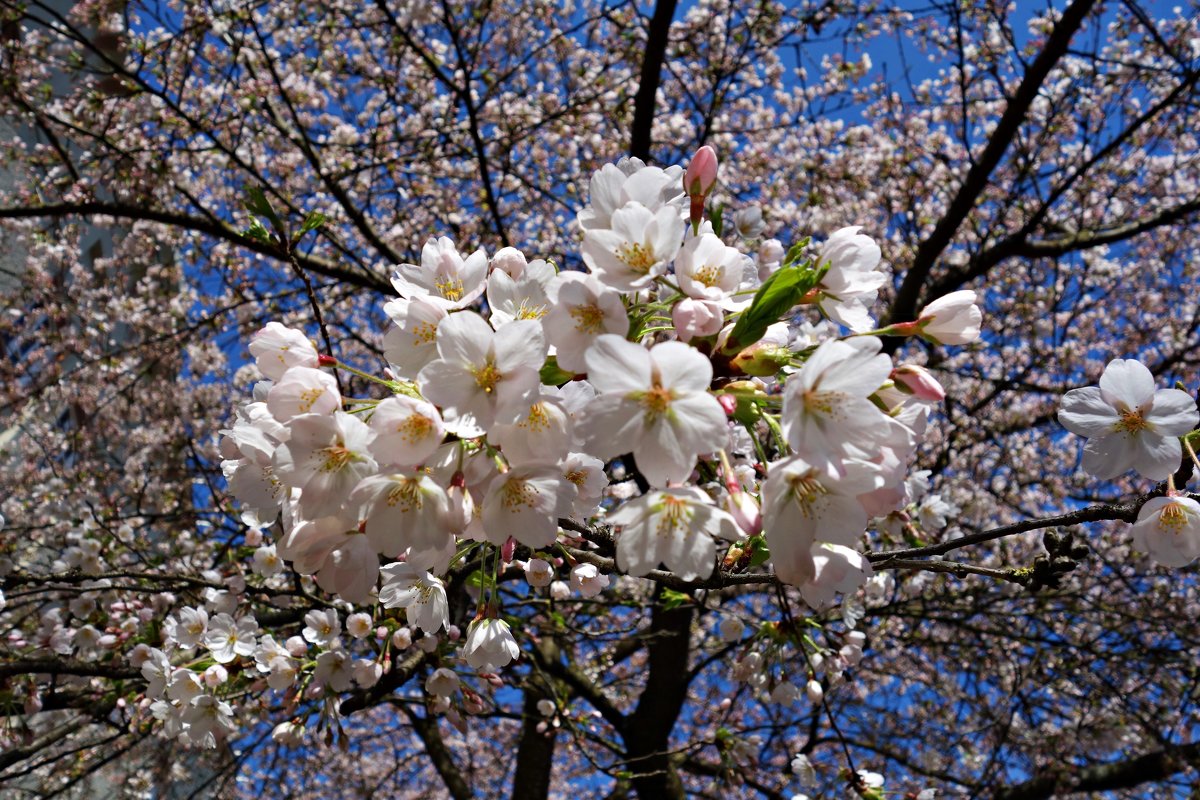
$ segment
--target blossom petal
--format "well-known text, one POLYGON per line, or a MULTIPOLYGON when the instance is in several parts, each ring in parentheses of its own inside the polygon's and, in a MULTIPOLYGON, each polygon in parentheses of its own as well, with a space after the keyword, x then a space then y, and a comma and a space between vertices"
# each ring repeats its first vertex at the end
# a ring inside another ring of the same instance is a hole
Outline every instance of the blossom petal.
POLYGON ((1119 408, 1123 404, 1126 410, 1133 410, 1152 400, 1155 394, 1154 379, 1149 369, 1134 359, 1114 359, 1106 367, 1099 382, 1099 387, 1106 401, 1119 408))

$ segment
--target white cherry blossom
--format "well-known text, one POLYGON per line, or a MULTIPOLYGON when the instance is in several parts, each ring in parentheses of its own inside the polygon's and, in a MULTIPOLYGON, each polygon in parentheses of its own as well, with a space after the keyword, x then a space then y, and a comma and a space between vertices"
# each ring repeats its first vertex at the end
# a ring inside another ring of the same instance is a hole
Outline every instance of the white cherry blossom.
POLYGON ((656 277, 665 274, 667 266, 679 251, 686 224, 674 207, 668 206, 662 208, 656 213, 640 203, 631 202, 612 213, 611 228, 586 230, 581 257, 594 275, 604 284, 622 292, 635 292, 651 285, 656 277))
POLYGON ((614 335, 602 335, 586 355, 591 382, 600 393, 581 422, 586 452, 606 459, 631 451, 643 476, 654 486, 663 486, 669 481, 683 482, 694 468, 697 456, 722 448, 727 440, 727 419, 718 401, 707 390, 712 378, 712 363, 691 346, 678 342, 663 342, 648 350, 614 335))
POLYGON ((542 321, 547 341, 555 348, 555 357, 560 368, 574 372, 584 372, 587 368, 584 355, 598 335, 608 333, 624 337, 629 328, 629 319, 620 295, 617 291, 604 285, 594 276, 582 273, 565 271, 558 274, 550 284, 548 290, 551 306, 542 321))
POLYGON ((625 503, 615 512, 608 515, 607 522, 615 526, 617 537, 617 564, 622 571, 635 576, 645 575, 661 563, 684 580, 710 577, 714 566, 717 546, 714 537, 730 540, 737 539, 737 526, 730 514, 714 505, 710 497, 697 487, 680 487, 658 491, 653 491, 625 503))
POLYGON ((434 633, 449 626, 449 613, 447 597, 443 582, 426 571, 417 569, 411 564, 403 562, 389 564, 382 568, 383 583, 379 593, 380 604, 387 608, 405 607, 408 624, 413 627, 420 627, 425 633, 434 633))
POLYGON ((407 299, 422 298, 449 311, 468 307, 484 293, 489 263, 485 252, 480 248, 464 260, 450 238, 444 236, 437 239, 431 238, 423 245, 420 265, 400 264, 392 279, 393 286, 401 296, 407 299))
POLYGON ((440 325, 437 335, 438 358, 422 369, 417 379, 423 395, 441 407, 447 430, 465 438, 481 436, 497 422, 513 422, 525 413, 540 384, 539 371, 545 360, 547 350, 540 323, 530 320, 519 320, 495 331, 478 315, 472 312, 461 312, 451 316, 440 325))
POLYGON ((1088 438, 1083 457, 1083 468, 1096 477, 1106 481, 1131 469, 1152 480, 1163 480, 1177 470, 1180 464, 1182 451, 1178 438, 1190 432, 1200 420, 1194 400, 1184 391, 1172 388, 1155 390, 1154 379, 1149 369, 1136 360, 1113 359, 1106 367, 1098 386, 1070 390, 1063 396, 1058 417, 1061 424, 1071 432, 1088 438))
POLYGON ((477 618, 470 623, 462 650, 462 656, 469 666, 480 671, 494 671, 507 665, 520 654, 519 648, 506 622, 497 618, 477 618))
POLYGON ((1165 566, 1175 568, 1184 567, 1200 556, 1200 503, 1186 496, 1154 497, 1142 505, 1131 532, 1133 544, 1136 549, 1148 553, 1154 561, 1165 566))
POLYGON ((316 368, 318 364, 318 351, 302 331, 286 327, 279 322, 271 321, 253 336, 248 347, 249 351, 254 358, 259 369, 269 380, 278 381, 288 369, 299 366, 316 368))
POLYGON ((368 423, 375 436, 369 448, 378 464, 413 467, 421 464, 435 452, 445 437, 445 427, 440 414, 432 404, 409 396, 397 395, 383 400, 376 406, 368 423))
POLYGON ((854 455, 871 455, 893 435, 892 422, 867 398, 887 380, 892 368, 890 359, 880 352, 883 343, 876 337, 862 337, 846 341, 828 340, 817 348, 799 370, 789 377, 785 386, 781 426, 789 445, 795 453, 814 466, 831 466, 840 471, 844 460, 854 455))

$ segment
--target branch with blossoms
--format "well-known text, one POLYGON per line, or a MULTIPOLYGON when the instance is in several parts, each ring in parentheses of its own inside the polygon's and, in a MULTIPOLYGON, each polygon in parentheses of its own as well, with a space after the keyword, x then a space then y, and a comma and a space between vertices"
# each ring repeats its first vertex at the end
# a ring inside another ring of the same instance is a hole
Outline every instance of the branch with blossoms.
MULTIPOLYGON (((393 324, 383 341, 387 367, 376 374, 318 351, 304 333, 272 321, 252 339, 249 350, 264 378, 221 439, 222 471, 250 529, 255 570, 269 587, 290 567, 352 611, 344 620, 335 608, 308 610, 303 632, 282 644, 261 633, 254 615, 186 608, 171 620, 165 650, 144 647, 138 659, 153 712, 167 734, 212 747, 234 729, 226 696, 262 683, 290 700, 316 702, 318 725, 340 730, 339 717, 381 702, 426 670, 425 711, 462 726, 464 715, 484 713, 503 670, 521 656, 524 621, 505 605, 599 597, 616 573, 653 582, 655 614, 645 646, 653 678, 684 672, 697 590, 790 585, 816 611, 864 588, 878 569, 921 570, 1035 585, 1055 585, 1080 547, 1053 533, 1045 563, 1003 568, 931 559, 955 549, 1046 527, 1136 517, 1135 540, 1160 560, 1170 560, 1154 531, 1189 522, 1192 501, 1176 492, 1009 525, 930 545, 871 551, 870 544, 937 531, 955 510, 932 495, 911 462, 945 390, 927 369, 885 356, 881 337, 915 337, 938 345, 967 346, 978 340, 982 316, 973 291, 958 291, 930 303, 914 319, 877 326, 873 306, 887 278, 876 243, 853 227, 836 231, 818 248, 805 238, 788 248, 770 242, 752 259, 723 241, 721 220, 706 211, 719 171, 715 153, 702 147, 686 171, 628 159, 594 174, 590 203, 578 213, 585 272, 564 271, 512 248, 462 254, 448 237, 427 241, 419 264, 400 264, 391 280, 399 296, 383 308, 393 324), (337 371, 379 389, 353 398, 340 390, 337 371), (475 608, 465 632, 454 625, 463 589, 475 608), (500 590, 523 575, 524 588, 500 590)), ((1185 392, 1154 391, 1130 361, 1120 379, 1067 395, 1061 417, 1067 428, 1098 436, 1108 476, 1133 465, 1156 480, 1175 470, 1197 414, 1185 392)), ((646 734, 641 718, 674 719, 687 684, 674 679, 633 710, 618 708, 585 674, 547 658, 534 645, 535 663, 572 692, 588 699, 624 740, 638 791, 676 779, 666 749, 669 727, 646 734)), ((823 663, 851 665, 861 656, 861 634, 819 648, 789 611, 786 621, 757 631, 763 646, 738 658, 737 673, 767 673, 786 647, 800 646, 809 662, 806 693, 818 703, 827 687, 816 677, 823 663)), ((276 733, 288 742, 303 734, 306 724, 295 720, 276 733)), ((772 693, 786 699, 801 690, 783 680, 772 693)), ((721 635, 739 642, 743 629, 731 619, 721 635)))

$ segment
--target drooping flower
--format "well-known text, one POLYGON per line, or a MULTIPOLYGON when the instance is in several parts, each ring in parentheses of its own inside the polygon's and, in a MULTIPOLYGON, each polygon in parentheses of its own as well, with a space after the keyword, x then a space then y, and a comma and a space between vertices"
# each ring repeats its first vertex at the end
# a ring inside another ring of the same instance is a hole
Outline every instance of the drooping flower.
POLYGON ((1153 374, 1137 360, 1114 359, 1106 366, 1098 387, 1075 388, 1064 395, 1058 415, 1059 422, 1071 432, 1088 438, 1083 457, 1083 469, 1100 479, 1110 479, 1131 469, 1152 480, 1164 480, 1179 467, 1182 451, 1178 438, 1193 430, 1200 420, 1194 401, 1186 392, 1176 389, 1155 390, 1153 374))
POLYGON ((602 573, 594 564, 580 563, 573 567, 570 574, 570 584, 572 588, 585 598, 595 597, 609 585, 609 577, 602 573))
POLYGON ((717 546, 714 537, 730 540, 737 539, 737 526, 730 514, 714 505, 710 497, 697 487, 681 487, 647 493, 627 502, 606 518, 617 530, 617 564, 622 571, 635 576, 644 575, 662 563, 684 580, 710 577, 714 566, 717 546))
POLYGON ((520 654, 519 648, 506 622, 496 618, 477 618, 470 623, 462 650, 463 659, 473 668, 482 671, 494 671, 507 665, 520 654))
POLYGON ((417 379, 423 395, 441 407, 447 430, 463 438, 481 437, 495 422, 513 422, 526 412, 540 385, 539 372, 544 362, 547 350, 540 323, 532 320, 519 320, 495 331, 478 315, 472 312, 460 312, 449 317, 439 326, 437 336, 438 358, 422 369, 417 379))
POLYGON ((813 545, 811 553, 815 569, 814 577, 799 587, 805 602, 814 609, 820 609, 830 604, 838 593, 846 595, 856 591, 872 576, 873 571, 869 561, 860 553, 851 548, 826 542, 820 542, 813 545))
POLYGON ((1165 566, 1176 568, 1185 566, 1200 556, 1200 503, 1185 496, 1154 497, 1141 506, 1137 520, 1132 527, 1132 540, 1135 548, 1148 553, 1154 561, 1165 566))
POLYGON ((763 528, 776 572, 782 582, 797 586, 815 581, 817 568, 812 547, 816 542, 824 542, 852 547, 864 531, 868 520, 867 513, 856 496, 871 491, 883 484, 875 465, 856 460, 845 462, 841 475, 831 466, 818 467, 798 457, 792 457, 771 464, 762 490, 763 506, 763 528))
POLYGON ((707 391, 712 378, 712 363, 691 346, 678 342, 663 342, 648 350, 614 335, 602 335, 587 353, 588 377, 600 393, 580 423, 587 451, 605 459, 632 451, 642 475, 654 486, 665 486, 668 481, 683 482, 691 472, 699 455, 722 448, 727 438, 727 418, 719 402, 707 391))
POLYGON ((449 626, 449 613, 447 596, 442 581, 428 572, 416 568, 412 565, 404 562, 397 562, 382 567, 383 582, 379 594, 380 603, 386 608, 404 607, 409 626, 420 628, 429 635, 449 626))

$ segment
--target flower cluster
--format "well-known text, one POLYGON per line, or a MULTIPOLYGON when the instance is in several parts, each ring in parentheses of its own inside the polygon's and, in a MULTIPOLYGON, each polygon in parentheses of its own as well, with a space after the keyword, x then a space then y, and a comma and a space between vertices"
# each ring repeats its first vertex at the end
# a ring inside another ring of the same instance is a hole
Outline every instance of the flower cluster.
MULTIPOLYGON (((835 231, 821 247, 763 242, 755 259, 727 242, 718 224, 704 218, 704 200, 716 182, 716 156, 707 149, 688 170, 652 167, 632 158, 599 170, 591 180, 591 203, 578 214, 584 271, 563 270, 512 248, 464 253, 447 237, 427 241, 418 264, 400 264, 392 281, 399 295, 384 308, 393 325, 383 341, 388 370, 377 378, 320 354, 302 332, 271 323, 254 337, 249 349, 264 377, 223 438, 224 472, 250 526, 280 525, 278 540, 255 554, 256 569, 269 576, 284 562, 348 604, 406 609, 409 625, 430 634, 450 626, 440 576, 470 557, 500 566, 521 554, 530 586, 594 597, 610 583, 597 564, 555 554, 566 518, 586 546, 610 546, 619 571, 637 577, 665 567, 684 581, 702 581, 769 561, 780 581, 797 586, 815 607, 862 586, 872 572, 859 550, 871 520, 907 519, 905 508, 918 501, 907 469, 923 434, 930 405, 945 396, 936 379, 918 365, 893 365, 878 335, 915 335, 959 345, 978 337, 980 315, 972 292, 959 292, 931 305, 913 322, 874 331, 871 307, 886 278, 879 247, 855 226, 835 231), (368 378, 387 390, 383 399, 344 397, 330 367, 368 378), (569 566, 569 583, 557 579, 557 568, 569 566)), ((519 656, 519 646, 485 580, 459 655, 468 666, 489 673, 519 656)), ((287 650, 265 655, 253 642, 253 619, 220 629, 241 636, 231 652, 255 659, 268 674, 295 672, 287 650)), ((338 657, 336 619, 303 638, 327 649, 318 660, 338 657)), ((458 685, 445 674, 428 684, 439 698, 458 685)), ((325 676, 334 689, 350 680, 325 676)))

